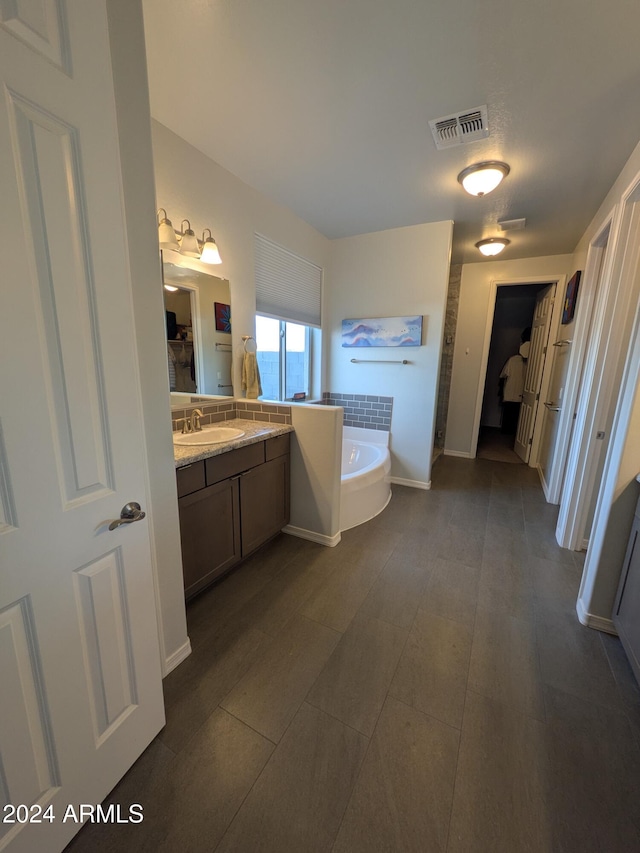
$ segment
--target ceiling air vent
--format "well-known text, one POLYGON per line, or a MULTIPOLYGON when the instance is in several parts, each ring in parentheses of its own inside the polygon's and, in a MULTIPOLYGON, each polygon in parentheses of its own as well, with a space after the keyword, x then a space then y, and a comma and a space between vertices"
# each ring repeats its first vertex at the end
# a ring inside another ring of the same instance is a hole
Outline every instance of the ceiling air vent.
POLYGON ((436 146, 440 150, 464 143, 472 142, 489 136, 487 109, 486 105, 435 120, 429 121, 430 126, 436 146))

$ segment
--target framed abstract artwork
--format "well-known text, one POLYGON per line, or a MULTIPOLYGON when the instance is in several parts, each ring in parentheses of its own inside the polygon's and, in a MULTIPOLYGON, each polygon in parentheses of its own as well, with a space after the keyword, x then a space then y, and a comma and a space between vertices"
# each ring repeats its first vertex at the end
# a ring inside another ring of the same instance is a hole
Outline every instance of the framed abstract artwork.
POLYGON ((422 336, 423 316, 414 316, 379 318, 347 319, 342 320, 342 347, 410 347, 421 346, 422 336))
POLYGON ((216 331, 220 332, 231 333, 231 312, 230 305, 222 303, 214 302, 215 325, 216 331))
POLYGON ((571 322, 574 316, 578 290, 581 276, 581 271, 576 271, 568 283, 564 302, 562 319, 561 324, 565 325, 571 322))

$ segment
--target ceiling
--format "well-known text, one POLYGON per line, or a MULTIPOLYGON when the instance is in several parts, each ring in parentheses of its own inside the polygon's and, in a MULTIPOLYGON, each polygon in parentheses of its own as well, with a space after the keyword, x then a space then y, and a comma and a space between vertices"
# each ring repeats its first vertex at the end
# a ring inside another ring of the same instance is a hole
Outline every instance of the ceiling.
POLYGON ((632 0, 357 0, 143 0, 152 115, 237 177, 294 212, 330 239, 432 221, 454 219, 454 263, 482 260, 473 244, 483 237, 497 236, 497 220, 526 217, 527 229, 506 234, 512 241, 501 259, 571 252, 640 138, 640 2, 632 0), (491 134, 487 139, 437 151, 427 121, 486 104, 491 134), (456 181, 458 173, 469 164, 488 159, 506 160, 512 171, 499 188, 485 198, 469 198, 456 181))

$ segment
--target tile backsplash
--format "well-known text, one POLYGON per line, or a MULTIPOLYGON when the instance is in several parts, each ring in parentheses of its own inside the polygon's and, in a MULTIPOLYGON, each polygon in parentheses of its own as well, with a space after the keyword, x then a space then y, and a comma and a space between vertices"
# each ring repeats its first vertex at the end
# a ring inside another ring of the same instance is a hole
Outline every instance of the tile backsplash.
POLYGON ((343 422, 345 426, 350 426, 390 432, 393 402, 393 397, 383 396, 354 394, 331 392, 323 392, 323 404, 328 405, 340 406, 344 408, 343 422))
POLYGON ((257 401, 235 400, 231 401, 212 402, 198 401, 181 409, 172 409, 171 414, 173 431, 179 429, 178 422, 181 418, 189 417, 194 409, 199 408, 203 413, 201 420, 202 425, 222 422, 238 418, 249 420, 263 421, 276 424, 291 424, 291 407, 286 405, 257 401))

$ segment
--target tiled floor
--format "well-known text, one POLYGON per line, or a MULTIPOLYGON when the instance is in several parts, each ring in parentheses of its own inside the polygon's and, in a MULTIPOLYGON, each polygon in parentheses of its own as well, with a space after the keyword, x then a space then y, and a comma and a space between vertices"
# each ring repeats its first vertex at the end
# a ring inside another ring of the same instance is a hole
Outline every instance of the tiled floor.
POLYGON ((617 639, 580 626, 574 612, 583 556, 559 549, 553 535, 557 509, 545 504, 535 472, 523 465, 443 458, 436 464, 430 493, 395 487, 391 504, 376 520, 346 533, 335 550, 283 536, 190 606, 189 622, 194 654, 165 681, 168 724, 109 798, 119 804, 143 803, 144 824, 87 826, 68 849, 74 853, 116 851, 183 851, 387 853, 507 853, 561 851, 568 853, 622 853, 640 850, 640 694, 617 639))

